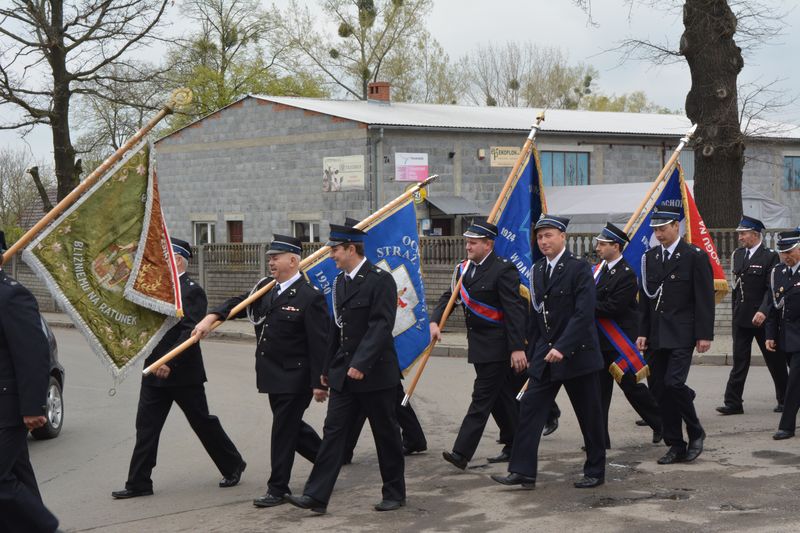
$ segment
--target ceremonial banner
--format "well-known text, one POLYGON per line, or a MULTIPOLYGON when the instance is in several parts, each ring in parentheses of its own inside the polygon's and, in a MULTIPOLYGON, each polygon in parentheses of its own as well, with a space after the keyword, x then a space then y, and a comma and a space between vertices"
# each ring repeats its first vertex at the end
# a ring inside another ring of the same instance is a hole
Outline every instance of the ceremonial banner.
POLYGON ((531 228, 541 214, 546 212, 546 203, 541 178, 541 169, 538 152, 532 143, 531 150, 527 155, 506 196, 502 201, 497 218, 498 235, 495 240, 494 249, 496 253, 512 262, 519 271, 522 292, 528 297, 533 263, 542 255, 537 246, 532 243, 531 228))
POLYGON ((681 176, 686 227, 685 241, 697 246, 706 252, 711 262, 713 272, 716 304, 720 302, 730 289, 714 243, 698 210, 690 190, 683 177, 682 171, 681 176))
POLYGON ((76 202, 35 239, 23 253, 23 259, 44 281, 115 378, 120 379, 139 357, 149 354, 166 331, 177 322, 180 312, 180 292, 174 257, 161 210, 155 174, 150 164, 151 147, 145 140, 133 148, 76 202))
POLYGON ((681 166, 677 164, 672 173, 662 186, 656 199, 634 226, 630 235, 631 241, 625 249, 623 255, 640 280, 641 278, 641 258, 648 249, 659 244, 654 235, 653 229, 649 225, 653 207, 665 203, 672 206, 680 207, 683 211, 680 221, 680 230, 681 234, 687 242, 696 245, 707 253, 712 266, 717 303, 728 293, 728 285, 713 241, 698 211, 694 200, 684 179, 681 166))
MULTIPOLYGON (((669 178, 665 180, 657 197, 647 208, 629 233, 630 241, 623 251, 623 256, 636 275, 637 279, 641 279, 641 258, 651 247, 659 244, 654 235, 653 228, 649 226, 654 206, 664 204, 676 207, 682 207, 682 200, 680 170, 679 166, 676 166, 669 178)), ((682 232, 684 222, 682 217, 680 223, 682 232)))
MULTIPOLYGON (((413 198, 409 199, 404 203, 363 229, 367 234, 364 244, 365 255, 373 264, 392 274, 397 285, 397 313, 393 333, 401 371, 407 371, 422 353, 430 342, 429 322, 422 277, 416 217, 413 198)), ((329 310, 333 310, 332 295, 332 286, 339 272, 333 260, 328 257, 324 257, 303 270, 311 283, 318 287, 326 296, 329 310)))

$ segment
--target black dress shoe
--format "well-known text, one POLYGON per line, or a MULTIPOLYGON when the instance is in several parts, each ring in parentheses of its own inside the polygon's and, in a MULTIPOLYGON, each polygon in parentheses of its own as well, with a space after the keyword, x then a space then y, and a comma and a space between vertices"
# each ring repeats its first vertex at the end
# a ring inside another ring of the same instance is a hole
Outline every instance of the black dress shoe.
POLYGON ((288 503, 284 496, 280 496, 274 495, 269 492, 262 496, 253 500, 253 505, 256 507, 263 508, 272 507, 288 503))
POLYGON ((547 436, 553 433, 558 429, 559 423, 558 417, 550 421, 547 422, 543 430, 542 436, 547 436))
POLYGON ((574 483, 574 487, 582 489, 587 488, 592 488, 597 487, 604 484, 604 478, 597 478, 588 476, 584 476, 582 479, 574 483))
POLYGON ((396 510, 406 505, 405 499, 401 500, 389 500, 385 499, 380 502, 373 507, 377 511, 391 511, 396 510))
POLYGON ((468 464, 468 460, 459 453, 455 452, 443 451, 442 455, 444 459, 458 468, 462 470, 465 470, 468 464))
POLYGON ((717 406, 716 411, 723 415, 730 415, 743 414, 743 407, 735 407, 727 405, 722 406, 718 407, 717 406))
POLYGON ((705 432, 703 431, 702 435, 696 439, 694 439, 689 442, 685 460, 687 462, 694 461, 702 453, 704 440, 706 436, 705 432))
POLYGON ((788 431, 784 430, 779 430, 771 437, 775 440, 783 440, 788 439, 794 437, 795 433, 793 432, 788 431))
POLYGON ((660 431, 653 430, 652 441, 653 445, 659 443, 662 439, 662 435, 660 431))
POLYGON ((150 489, 137 490, 129 489, 124 489, 119 491, 115 491, 111 493, 112 497, 115 499, 126 499, 138 497, 143 496, 149 496, 154 494, 152 488, 150 489))
POLYGON ((686 461, 686 452, 677 450, 670 448, 666 454, 657 460, 657 463, 662 465, 680 463, 686 461))
POLYGON ((494 457, 487 458, 487 462, 492 464, 497 463, 502 463, 509 462, 511 458, 511 454, 504 449, 500 454, 494 457))
POLYGON ((313 513, 324 514, 327 512, 327 505, 307 495, 296 496, 289 494, 284 496, 286 501, 299 508, 311 510, 313 513))
POLYGON ((636 425, 642 427, 650 425, 643 419, 639 419, 635 421, 635 423, 636 425))
POLYGON ((422 453, 426 451, 428 447, 424 446, 415 448, 410 448, 403 445, 402 452, 404 456, 409 456, 418 453, 422 453))
POLYGON ((232 487, 236 485, 240 482, 242 475, 247 465, 243 460, 240 465, 233 473, 228 476, 224 477, 219 483, 219 487, 224 488, 232 487))
POLYGON ((784 405, 782 404, 778 404, 773 410, 773 412, 778 413, 783 413, 784 409, 784 405))
POLYGON ((520 486, 524 489, 530 490, 534 489, 536 480, 535 478, 515 473, 510 473, 506 476, 496 475, 490 475, 491 479, 500 484, 508 486, 520 486))

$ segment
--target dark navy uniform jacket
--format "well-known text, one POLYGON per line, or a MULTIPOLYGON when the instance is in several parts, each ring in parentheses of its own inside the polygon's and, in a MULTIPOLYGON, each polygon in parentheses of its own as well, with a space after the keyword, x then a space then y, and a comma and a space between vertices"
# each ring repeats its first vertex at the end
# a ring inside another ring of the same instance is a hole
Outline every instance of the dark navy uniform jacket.
POLYGON ((533 266, 533 297, 537 306, 542 305, 541 311, 533 311, 530 324, 528 355, 530 364, 529 375, 540 380, 548 368, 551 381, 562 381, 598 371, 605 365, 599 347, 595 320, 596 290, 591 268, 588 263, 575 257, 566 249, 552 272, 549 282, 545 288, 544 278, 547 259, 541 257, 533 266), (565 357, 561 362, 548 363, 543 360, 552 347, 556 349, 565 357))
POLYGON ((639 297, 639 306, 641 314, 639 336, 646 337, 649 349, 665 349, 686 348, 694 346, 698 340, 713 340, 715 306, 712 268, 707 254, 699 248, 680 239, 672 255, 665 264, 662 257, 662 247, 658 245, 645 252, 645 265, 642 283, 647 285, 647 289, 652 295, 663 284, 661 298, 650 299, 642 288, 639 297))
POLYGON ((398 299, 396 284, 391 274, 374 265, 368 259, 361 267, 352 281, 348 281, 349 289, 345 288, 345 273, 340 273, 335 280, 336 296, 334 303, 341 328, 333 320, 328 336, 328 353, 323 374, 327 376, 331 388, 338 391, 365 392, 397 387, 401 376, 392 333, 395 323, 398 299), (355 380, 346 376, 350 366, 365 374, 364 380, 355 380))
POLYGON ((732 271, 734 279, 734 286, 732 295, 733 325, 746 328, 756 328, 751 321, 756 312, 761 312, 768 316, 770 312, 772 300, 769 287, 771 270, 779 263, 778 253, 765 247, 763 242, 745 265, 746 248, 739 248, 734 251, 732 258, 732 271))
POLYGON ((778 305, 772 308, 766 324, 766 339, 777 341, 779 349, 788 353, 800 352, 800 268, 796 273, 792 273, 792 269, 784 264, 779 264, 773 269, 774 284, 771 288, 773 292, 774 302, 778 305))
MULTIPOLYGON (((254 321, 264 320, 255 327, 257 343, 256 352, 256 377, 259 392, 276 394, 289 393, 297 394, 310 392, 313 388, 326 389, 320 382, 327 346, 330 319, 324 295, 302 276, 274 299, 273 294, 274 289, 251 305, 254 321)), ((228 299, 220 306, 212 310, 224 320, 235 306, 248 297, 249 293, 228 299)), ((259 289, 274 279, 270 277, 259 282, 255 288, 259 289)), ((248 316, 245 309, 233 318, 242 318, 248 316)))
MULTIPOLYGON (((181 295, 184 315, 182 319, 166 333, 145 361, 145 367, 153 363, 158 359, 189 338, 195 327, 206 315, 207 303, 205 291, 186 274, 180 276, 181 295)), ((203 362, 200 344, 196 343, 167 363, 170 368, 170 375, 165 379, 157 378, 154 372, 143 377, 143 384, 162 387, 201 385, 207 380, 203 362)))
POLYGON ((30 291, 0 269, 0 428, 23 426, 23 416, 46 416, 46 400, 50 365, 49 344, 42 325, 37 303, 30 291))
MULTIPOLYGON (((526 343, 527 304, 519 291, 520 284, 518 270, 506 259, 498 256, 493 252, 487 256, 482 264, 477 266, 474 275, 470 276, 468 269, 463 282, 470 298, 503 311, 503 322, 491 322, 471 312, 469 308, 463 306, 467 328, 468 350, 468 363, 484 363, 510 360, 511 352, 525 349, 526 343)), ((449 289, 443 293, 431 315, 431 322, 439 322, 453 291, 449 289)), ((458 278, 458 267, 456 267, 456 278, 458 278)))

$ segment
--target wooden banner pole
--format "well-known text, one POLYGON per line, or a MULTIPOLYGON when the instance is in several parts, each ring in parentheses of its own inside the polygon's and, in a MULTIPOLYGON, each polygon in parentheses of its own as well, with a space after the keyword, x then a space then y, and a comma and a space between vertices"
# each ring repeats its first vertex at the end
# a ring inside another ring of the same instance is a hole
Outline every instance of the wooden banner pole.
MULTIPOLYGON (((697 126, 695 123, 681 139, 675 150, 650 187, 647 193, 626 224, 624 228, 625 233, 628 233, 638 219, 654 193, 662 182, 668 177, 675 165, 683 148, 687 145, 696 131, 697 126)), ((527 380, 515 398, 520 401, 529 386, 529 380, 527 380)))
POLYGON ((164 118, 173 112, 176 107, 188 105, 192 99, 191 89, 182 88, 173 91, 169 101, 147 124, 138 131, 89 175, 82 181, 62 200, 46 214, 29 230, 12 245, 3 255, 1 264, 5 264, 8 260, 31 242, 43 229, 64 212, 73 204, 89 189, 117 162, 164 118))
MULTIPOLYGON (((438 179, 438 175, 432 175, 412 188, 408 190, 354 226, 358 229, 362 229, 368 226, 388 212, 402 204, 419 191, 438 179)), ((197 335, 193 335, 143 370, 143 374, 147 375, 174 358, 191 346, 200 341, 197 335)), ((273 280, 241 302, 230 311, 228 319, 234 317, 253 303, 268 293, 275 286, 275 280, 273 280)), ((323 246, 308 257, 302 260, 299 265, 301 271, 306 267, 314 263, 328 254, 330 250, 330 246, 323 246)), ((218 320, 212 324, 209 331, 213 331, 224 322, 218 320)))
MULTIPOLYGON (((487 218, 488 222, 495 223, 499 212, 522 166, 527 154, 531 152, 533 143, 542 123, 545 119, 544 111, 537 115, 536 121, 531 129, 518 158, 507 179, 494 205, 487 218)), ((401 403, 403 406, 407 405, 420 379, 437 341, 433 338, 421 356, 416 374, 412 380, 401 403)), ((461 278, 459 277, 438 325, 440 330, 443 330, 452 311, 461 288, 461 278)))

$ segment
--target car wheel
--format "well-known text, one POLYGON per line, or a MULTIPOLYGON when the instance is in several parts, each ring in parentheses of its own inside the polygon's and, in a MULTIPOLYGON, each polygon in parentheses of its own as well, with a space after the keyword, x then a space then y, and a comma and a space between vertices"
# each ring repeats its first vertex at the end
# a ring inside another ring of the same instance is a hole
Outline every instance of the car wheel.
POLYGON ((63 425, 64 409, 63 399, 61 386, 59 382, 56 378, 51 376, 49 382, 46 407, 47 407, 47 422, 43 427, 32 430, 31 435, 38 440, 51 439, 58 436, 63 425))

